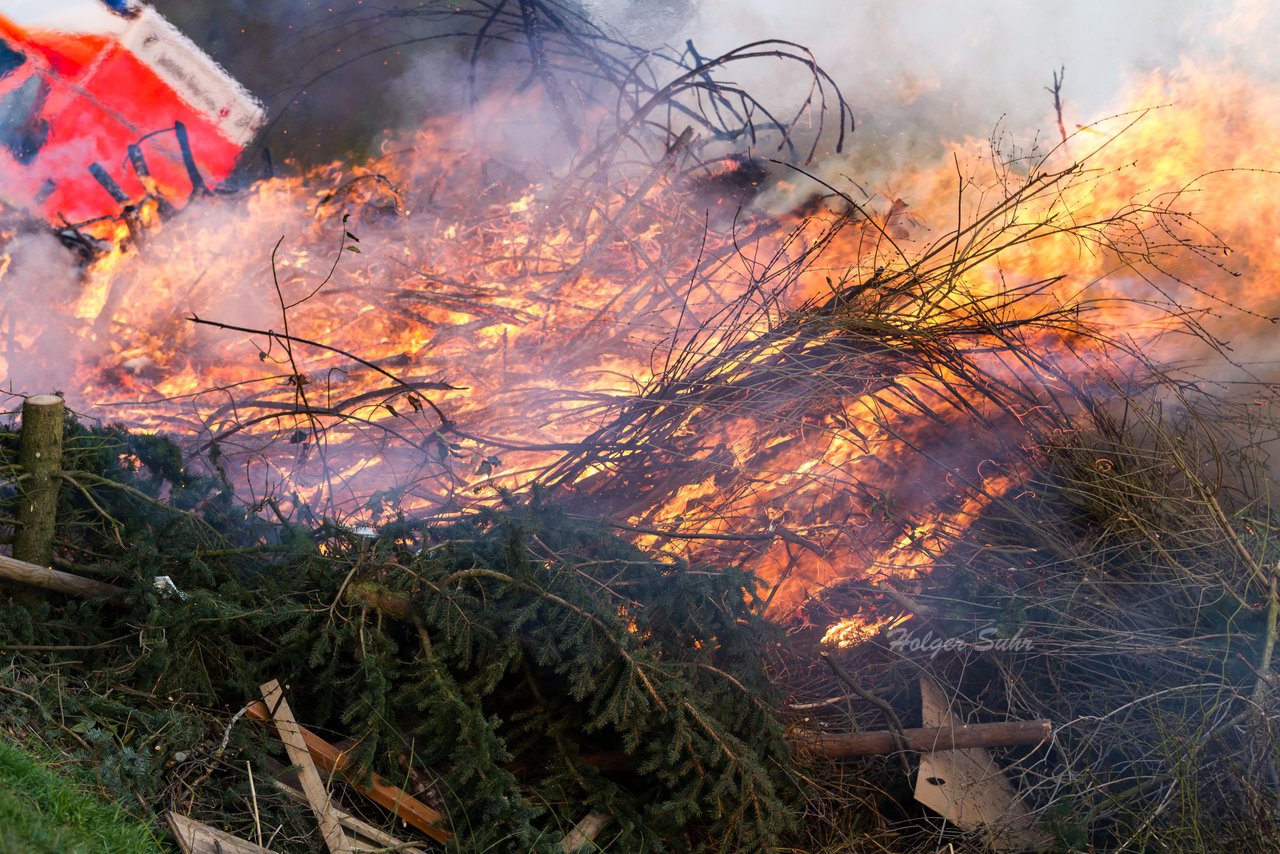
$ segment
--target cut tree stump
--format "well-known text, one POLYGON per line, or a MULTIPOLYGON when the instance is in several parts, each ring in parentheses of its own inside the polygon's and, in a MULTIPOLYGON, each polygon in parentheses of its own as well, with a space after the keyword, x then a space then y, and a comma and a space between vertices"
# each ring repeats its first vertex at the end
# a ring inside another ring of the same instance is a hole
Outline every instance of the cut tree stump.
POLYGON ((14 544, 14 558, 45 567, 52 565, 53 542, 60 481, 65 405, 63 398, 53 395, 38 395, 26 399, 22 408, 19 459, 23 477, 19 485, 21 497, 17 510, 18 527, 14 544))

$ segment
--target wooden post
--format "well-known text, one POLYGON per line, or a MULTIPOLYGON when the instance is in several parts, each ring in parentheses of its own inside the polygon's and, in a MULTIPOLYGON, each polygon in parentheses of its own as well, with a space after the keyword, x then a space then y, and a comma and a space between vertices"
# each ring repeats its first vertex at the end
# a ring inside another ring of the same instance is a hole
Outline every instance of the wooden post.
POLYGON ((60 478, 65 405, 63 399, 54 395, 40 395, 27 398, 22 409, 19 461, 24 477, 20 484, 20 498, 17 510, 18 525, 12 555, 19 560, 45 567, 51 566, 60 478))

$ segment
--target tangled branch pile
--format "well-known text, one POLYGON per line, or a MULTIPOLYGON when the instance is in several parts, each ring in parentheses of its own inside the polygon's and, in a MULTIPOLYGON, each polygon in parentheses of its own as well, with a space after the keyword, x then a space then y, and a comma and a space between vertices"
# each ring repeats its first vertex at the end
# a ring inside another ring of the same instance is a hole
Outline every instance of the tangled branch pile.
MULTIPOLYGON (((166 426, 199 439, 202 477, 164 440, 76 427, 57 558, 132 589, 126 604, 7 605, 5 703, 29 726, 45 725, 68 752, 101 763, 104 785, 151 808, 175 802, 250 835, 241 757, 270 777, 267 744, 244 722, 225 723, 267 678, 284 678, 310 726, 353 738, 358 760, 444 808, 463 850, 500 845, 552 849, 586 808, 609 814, 617 850, 805 848, 935 850, 940 841, 988 845, 914 806, 903 786, 919 768, 909 755, 845 765, 795 763, 783 741, 783 721, 844 731, 915 724, 919 676, 941 685, 959 715, 978 722, 1048 717, 1059 724, 1051 744, 995 754, 1042 830, 1062 847, 1211 849, 1220 840, 1262 851, 1277 834, 1274 652, 1280 603, 1266 444, 1276 431, 1263 406, 1197 392, 1125 334, 1139 325, 1201 333, 1191 308, 1133 292, 1063 293, 1058 276, 1014 278, 1018 258, 1058 239, 1102 254, 1142 280, 1170 253, 1206 254, 1191 221, 1166 204, 1098 211, 1075 204, 1109 176, 1086 157, 993 155, 985 181, 957 167, 956 220, 935 235, 805 173, 816 194, 803 209, 778 219, 739 209, 771 167, 734 146, 767 135, 799 161, 810 151, 787 118, 710 75, 731 61, 763 57, 796 60, 813 76, 815 108, 829 81, 795 45, 754 45, 716 59, 658 54, 651 65, 549 2, 497 3, 465 18, 471 68, 511 45, 522 49, 519 76, 546 98, 484 100, 479 120, 517 125, 547 102, 570 164, 473 155, 468 134, 435 126, 366 170, 334 165, 310 175, 316 194, 279 179, 256 186, 241 209, 244 227, 278 233, 309 219, 304 246, 278 245, 264 303, 281 324, 250 333, 257 375, 224 375, 228 351, 157 298, 204 287, 181 262, 191 247, 244 239, 216 212, 165 226, 142 261, 105 275, 98 331, 152 330, 156 340, 92 351, 97 391, 127 388, 161 407, 166 426), (1015 655, 955 648, 924 657, 904 654, 888 625, 960 639, 989 628, 1032 644, 1015 655), (819 629, 842 619, 830 673, 815 652, 819 629), (568 110, 564 67, 584 81, 585 114, 568 110), (381 523, 372 535, 333 522, 339 510, 381 523), (164 599, 153 582, 167 574, 188 598, 164 599), (318 243, 336 236, 345 282, 318 243), (791 618, 789 638, 764 621, 765 613, 791 618), (247 482, 258 490, 245 508, 232 495, 247 482)), ((270 792, 260 806, 285 845, 308 850, 308 821, 270 792)), ((836 142, 849 124, 842 99, 830 95, 836 142)))

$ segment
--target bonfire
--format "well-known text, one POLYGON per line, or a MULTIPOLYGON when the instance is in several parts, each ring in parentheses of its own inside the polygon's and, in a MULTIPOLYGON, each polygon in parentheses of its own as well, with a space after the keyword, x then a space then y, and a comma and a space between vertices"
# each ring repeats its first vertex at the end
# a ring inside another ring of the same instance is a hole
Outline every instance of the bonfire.
POLYGON ((1256 848, 1279 834, 1273 659, 1280 609, 1268 449, 1275 437, 1274 394, 1248 350, 1274 319, 1249 294, 1275 274, 1264 189, 1277 112, 1240 71, 1192 66, 1151 76, 1123 112, 1069 127, 1060 70, 1050 77, 1055 136, 1029 145, 997 132, 895 176, 892 194, 859 181, 847 153, 859 135, 853 90, 800 43, 763 39, 720 54, 633 45, 568 3, 437 4, 340 23, 337 45, 389 14, 447 53, 452 99, 356 158, 224 166, 225 146, 248 147, 262 117, 249 99, 219 149, 175 122, 146 166, 144 141, 76 185, 100 193, 77 217, 14 197, 0 224, 4 377, 20 420, 2 437, 11 541, 2 690, 54 750, 97 765, 99 786, 150 823, 166 817, 180 843, 218 832, 269 850, 481 850, 1087 850, 1256 848), (790 78, 801 99, 767 95, 738 80, 762 65, 790 78))

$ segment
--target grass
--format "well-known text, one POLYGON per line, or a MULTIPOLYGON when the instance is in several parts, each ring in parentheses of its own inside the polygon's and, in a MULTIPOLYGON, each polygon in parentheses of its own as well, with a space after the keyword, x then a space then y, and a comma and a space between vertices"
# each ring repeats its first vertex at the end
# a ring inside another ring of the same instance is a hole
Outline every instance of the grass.
POLYGON ((23 749, 6 740, 0 740, 0 850, 12 854, 113 854, 144 854, 164 851, 151 828, 128 815, 124 810, 90 793, 83 782, 56 772, 23 749))

